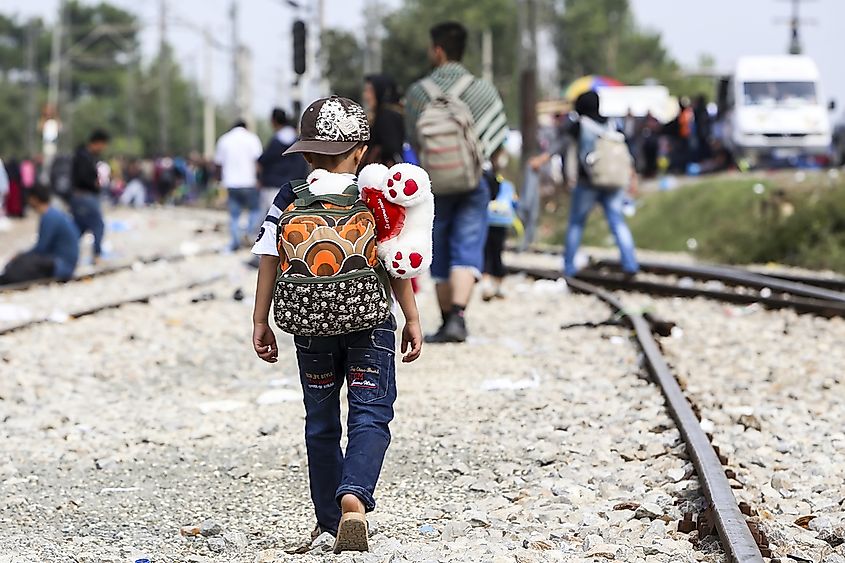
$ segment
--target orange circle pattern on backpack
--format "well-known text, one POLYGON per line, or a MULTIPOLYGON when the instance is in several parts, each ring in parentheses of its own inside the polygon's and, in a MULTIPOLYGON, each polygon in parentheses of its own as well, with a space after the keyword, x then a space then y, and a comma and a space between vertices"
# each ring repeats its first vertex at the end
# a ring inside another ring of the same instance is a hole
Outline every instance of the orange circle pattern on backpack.
MULTIPOLYGON (((281 262, 281 271, 285 276, 326 277, 355 271, 365 267, 375 268, 377 261, 375 223, 369 210, 349 215, 350 208, 319 202, 323 213, 334 211, 340 212, 336 218, 329 214, 317 215, 320 211, 316 209, 311 209, 312 213, 296 216, 280 225, 280 235, 278 241, 278 249, 281 262)), ((295 210, 293 205, 285 212, 295 210)))

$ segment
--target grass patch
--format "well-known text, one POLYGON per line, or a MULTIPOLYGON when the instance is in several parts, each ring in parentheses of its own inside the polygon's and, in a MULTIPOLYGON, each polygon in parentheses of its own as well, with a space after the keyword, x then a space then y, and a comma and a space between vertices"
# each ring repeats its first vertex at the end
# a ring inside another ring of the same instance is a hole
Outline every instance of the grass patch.
MULTIPOLYGON (((795 173, 791 172, 759 177, 749 176, 708 178, 674 191, 646 194, 639 199, 637 214, 628 220, 638 248, 666 251, 689 251, 705 260, 728 263, 762 263, 773 262, 815 269, 829 269, 845 273, 845 179, 834 172, 795 173)), ((540 232, 546 242, 560 244, 563 238, 568 203, 544 217, 544 227, 540 232)), ((613 245, 601 210, 596 208, 589 219, 585 236, 585 244, 603 246, 613 245)))

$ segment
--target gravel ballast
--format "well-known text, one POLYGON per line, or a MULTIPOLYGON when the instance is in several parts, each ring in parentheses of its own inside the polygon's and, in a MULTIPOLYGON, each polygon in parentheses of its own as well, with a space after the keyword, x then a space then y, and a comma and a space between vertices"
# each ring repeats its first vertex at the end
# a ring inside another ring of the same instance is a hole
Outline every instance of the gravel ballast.
MULTIPOLYGON (((131 561, 146 555, 154 561, 446 561, 541 562, 546 561, 723 562, 717 542, 675 531, 683 512, 703 507, 703 499, 680 440, 656 387, 642 379, 637 352, 626 329, 612 327, 559 329, 562 324, 605 320, 608 310, 594 298, 566 293, 560 284, 511 280, 508 300, 472 304, 468 315, 472 338, 466 345, 426 346, 419 362, 398 367, 399 398, 393 437, 377 495, 379 506, 371 516, 371 553, 333 555, 323 550, 330 542, 319 539, 306 555, 288 555, 315 525, 308 497, 301 395, 290 338, 280 334, 280 363, 270 366, 255 358, 250 346, 253 272, 243 267, 244 254, 194 259, 170 270, 172 282, 224 270, 228 277, 207 287, 178 293, 60 324, 45 324, 5 335, 0 344, 0 561, 131 561), (243 302, 231 298, 239 286, 247 292, 243 302), (190 302, 208 292, 214 298, 190 302)), ((73 284, 58 286, 32 300, 107 298, 126 290, 124 281, 82 295, 73 284)), ((437 313, 429 283, 420 297, 426 327, 433 330, 437 313)), ((137 273, 136 284, 165 279, 147 269, 137 273)))

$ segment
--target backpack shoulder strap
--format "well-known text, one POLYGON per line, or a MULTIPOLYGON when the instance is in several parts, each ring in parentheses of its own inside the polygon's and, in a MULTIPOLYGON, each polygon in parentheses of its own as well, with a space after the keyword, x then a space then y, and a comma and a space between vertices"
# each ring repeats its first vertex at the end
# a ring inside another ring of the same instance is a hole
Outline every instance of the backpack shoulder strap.
POLYGON ((444 93, 442 89, 429 77, 425 77, 420 83, 421 86, 428 96, 430 101, 443 97, 444 93))
POLYGON ((297 207, 307 207, 318 202, 342 206, 353 206, 359 197, 359 190, 357 184, 351 184, 340 194, 333 194, 315 195, 308 193, 297 194, 298 198, 294 203, 297 207))
POLYGON ((307 181, 304 179, 297 179, 291 181, 291 188, 295 195, 299 196, 308 192, 309 190, 307 181))
POLYGON ((456 83, 448 90, 448 94, 455 97, 459 99, 469 87, 474 82, 475 78, 472 74, 466 73, 460 77, 456 83))

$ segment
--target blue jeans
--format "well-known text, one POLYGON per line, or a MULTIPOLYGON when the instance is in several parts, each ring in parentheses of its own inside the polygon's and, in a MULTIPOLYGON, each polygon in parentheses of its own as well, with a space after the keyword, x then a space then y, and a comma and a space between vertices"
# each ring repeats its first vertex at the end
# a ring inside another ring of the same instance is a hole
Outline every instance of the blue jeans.
POLYGON ((482 177, 479 187, 468 193, 455 195, 435 195, 435 213, 433 229, 433 256, 431 268, 432 277, 438 281, 448 281, 452 268, 470 268, 480 278, 484 265, 484 252, 488 227, 488 205, 490 201, 490 190, 486 179, 482 177))
POLYGON ((624 190, 610 191, 598 190, 580 183, 574 190, 572 195, 569 222, 566 234, 564 257, 564 274, 568 276, 574 276, 577 271, 575 264, 575 257, 581 242, 585 225, 590 212, 597 202, 601 204, 610 230, 620 251, 623 271, 627 273, 635 273, 640 269, 636 257, 633 237, 624 219, 622 211, 624 200, 624 190))
POLYGON ((395 318, 391 317, 375 329, 330 337, 294 337, 306 412, 305 434, 311 496, 320 529, 335 534, 341 517, 340 500, 344 494, 353 494, 361 500, 368 512, 375 508, 374 493, 391 435, 388 426, 394 415, 393 405, 397 395, 395 381, 395 318), (341 448, 340 392, 345 380, 348 386, 347 445, 345 455, 341 448))
POLYGON ((228 207, 230 215, 230 229, 232 240, 232 249, 236 249, 240 247, 242 239, 246 236, 251 239, 257 236, 262 217, 261 213, 259 192, 258 188, 253 187, 251 188, 230 188, 227 190, 228 194, 228 207), (248 212, 248 224, 246 232, 240 228, 240 217, 245 208, 248 212))
POLYGON ((70 199, 70 204, 71 212, 80 234, 80 236, 89 230, 94 237, 93 252, 95 257, 99 257, 102 252, 102 242, 104 235, 105 227, 101 207, 101 203, 99 195, 91 193, 76 192, 70 199))

